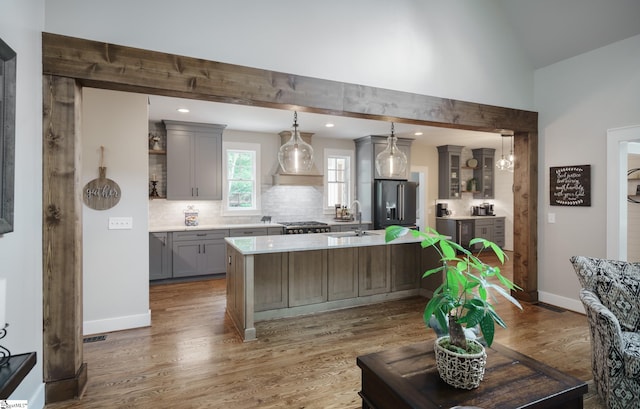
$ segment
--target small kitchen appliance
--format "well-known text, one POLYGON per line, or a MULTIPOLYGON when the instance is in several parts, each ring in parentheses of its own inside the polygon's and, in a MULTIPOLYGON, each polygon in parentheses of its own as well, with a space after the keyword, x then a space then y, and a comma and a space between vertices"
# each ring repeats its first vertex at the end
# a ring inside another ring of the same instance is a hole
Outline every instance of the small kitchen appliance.
POLYGON ((448 204, 446 203, 437 203, 436 206, 436 216, 439 217, 446 217, 450 215, 451 215, 451 211, 448 208, 448 204))
POLYGON ((331 232, 331 226, 326 223, 314 221, 298 221, 296 222, 279 222, 279 224, 284 225, 284 234, 301 234, 318 233, 331 232))

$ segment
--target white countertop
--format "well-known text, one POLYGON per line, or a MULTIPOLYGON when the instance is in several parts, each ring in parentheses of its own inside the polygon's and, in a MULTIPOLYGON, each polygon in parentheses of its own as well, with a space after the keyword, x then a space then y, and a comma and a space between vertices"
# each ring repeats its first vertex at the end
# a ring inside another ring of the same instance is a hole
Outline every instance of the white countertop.
POLYGON ((407 234, 389 243, 385 242, 385 230, 373 230, 365 232, 365 235, 359 237, 352 235, 353 232, 318 233, 310 234, 288 235, 281 235, 250 237, 228 237, 224 239, 243 255, 301 251, 351 247, 360 247, 393 244, 413 243, 420 242, 422 238, 417 238, 410 234, 407 234))
POLYGON ((492 215, 484 216, 459 216, 451 215, 453 216, 437 217, 435 218, 444 220, 448 219, 455 220, 470 220, 481 219, 500 218, 504 218, 505 216, 492 215))
POLYGON ((152 233, 159 232, 188 231, 197 230, 210 230, 242 228, 266 228, 273 227, 280 228, 284 225, 273 223, 262 223, 240 224, 201 224, 197 226, 174 225, 158 226, 150 227, 148 231, 152 233))
MULTIPOLYGON (((149 232, 152 233, 180 231, 205 230, 231 229, 252 228, 269 228, 271 227, 280 228, 285 226, 276 222, 266 223, 258 222, 260 223, 238 224, 201 224, 197 226, 185 226, 184 224, 174 225, 154 226, 149 228, 149 232)), ((358 221, 329 221, 331 222, 323 221, 330 225, 349 225, 358 224, 358 221)), ((371 222, 363 221, 362 224, 370 224, 371 222)))

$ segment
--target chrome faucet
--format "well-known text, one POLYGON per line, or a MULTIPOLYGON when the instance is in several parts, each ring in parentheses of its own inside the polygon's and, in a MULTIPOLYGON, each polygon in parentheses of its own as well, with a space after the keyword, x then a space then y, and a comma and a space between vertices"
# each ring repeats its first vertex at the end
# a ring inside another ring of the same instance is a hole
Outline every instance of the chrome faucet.
POLYGON ((358 228, 355 232, 356 236, 360 236, 364 234, 363 230, 362 229, 362 218, 361 205, 359 201, 358 200, 354 200, 351 204, 350 206, 353 214, 355 211, 354 209, 354 205, 357 205, 358 212, 356 213, 355 213, 358 221, 358 228))

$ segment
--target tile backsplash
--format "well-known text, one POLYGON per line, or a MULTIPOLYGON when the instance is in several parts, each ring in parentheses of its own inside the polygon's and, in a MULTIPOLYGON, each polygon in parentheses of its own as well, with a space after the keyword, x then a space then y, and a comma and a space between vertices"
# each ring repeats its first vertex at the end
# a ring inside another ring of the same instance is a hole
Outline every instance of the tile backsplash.
POLYGON ((281 186, 263 185, 261 196, 261 210, 259 214, 248 216, 224 215, 222 207, 222 201, 202 201, 198 200, 186 201, 155 199, 149 201, 149 225, 151 229, 167 226, 177 226, 184 225, 184 211, 191 205, 199 211, 199 225, 231 224, 244 224, 259 223, 262 216, 267 215, 272 217, 272 222, 287 221, 322 220, 328 218, 323 213, 323 189, 307 186, 281 186))

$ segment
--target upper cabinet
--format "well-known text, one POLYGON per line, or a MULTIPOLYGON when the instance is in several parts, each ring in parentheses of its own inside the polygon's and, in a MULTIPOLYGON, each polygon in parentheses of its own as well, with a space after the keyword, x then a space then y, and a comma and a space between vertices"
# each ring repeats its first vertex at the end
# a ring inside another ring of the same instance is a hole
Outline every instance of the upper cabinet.
POLYGON ((474 159, 477 159, 477 166, 473 173, 477 184, 476 191, 474 191, 473 196, 476 199, 493 199, 495 195, 495 149, 486 148, 472 149, 474 159))
POLYGON ((439 156, 438 199, 459 199, 461 194, 461 157, 463 146, 451 145, 437 146, 439 156))
POLYGON ((222 135, 225 125, 195 123, 164 120, 167 132, 167 199, 180 200, 189 199, 212 200, 222 200, 222 135))

